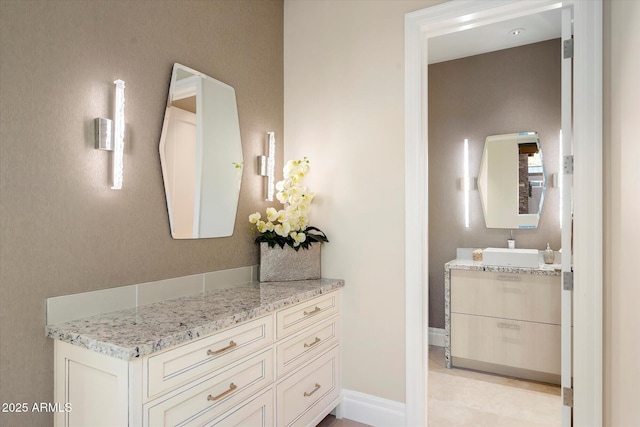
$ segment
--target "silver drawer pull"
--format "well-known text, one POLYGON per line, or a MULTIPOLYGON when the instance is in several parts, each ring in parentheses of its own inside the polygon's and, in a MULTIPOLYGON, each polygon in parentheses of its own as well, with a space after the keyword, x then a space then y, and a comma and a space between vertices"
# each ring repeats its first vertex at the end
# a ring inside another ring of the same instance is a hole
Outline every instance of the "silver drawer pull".
POLYGON ((321 310, 322 309, 316 306, 315 309, 309 312, 306 311, 305 310, 303 314, 306 316, 313 315, 319 313, 321 310))
POLYGON ((237 346, 237 345, 234 341, 230 341, 229 345, 221 349, 215 351, 209 350, 207 351, 207 355, 209 356, 218 355, 231 349, 237 346))
POLYGON ((310 344, 306 343, 304 345, 305 348, 308 348, 313 346, 319 343, 320 343, 321 339, 318 337, 316 337, 314 341, 310 344))
POLYGON ((207 400, 210 401, 217 401, 223 398, 233 392, 237 389, 237 387, 234 383, 230 383, 229 388, 229 389, 222 393, 216 396, 208 395, 207 400))
POLYGON ((517 276, 510 276, 504 275, 500 275, 496 277, 498 281, 515 282, 521 282, 522 280, 522 278, 517 276))
POLYGON ((498 329, 499 328, 516 330, 520 330, 520 326, 516 324, 513 324, 501 322, 497 324, 498 329))
POLYGON ((316 383, 313 391, 309 393, 305 392, 304 395, 306 397, 308 397, 312 395, 322 387, 317 383, 316 383))

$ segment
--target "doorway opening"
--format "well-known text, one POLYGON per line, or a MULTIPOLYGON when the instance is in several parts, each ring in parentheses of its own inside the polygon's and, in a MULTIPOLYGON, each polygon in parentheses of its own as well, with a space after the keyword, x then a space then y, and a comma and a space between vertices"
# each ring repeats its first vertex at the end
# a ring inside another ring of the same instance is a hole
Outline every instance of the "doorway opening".
POLYGON ((405 37, 406 127, 405 131, 406 181, 406 359, 407 371, 406 425, 427 425, 427 392, 428 300, 429 255, 428 210, 428 172, 427 71, 429 54, 428 39, 440 35, 566 6, 573 6, 576 47, 574 62, 574 141, 579 141, 574 148, 575 167, 574 182, 574 250, 573 266, 575 278, 573 345, 574 350, 573 375, 575 388, 580 390, 574 402, 574 423, 596 422, 602 419, 602 346, 602 168, 600 160, 602 153, 602 1, 590 2, 547 1, 531 2, 504 1, 476 2, 450 2, 409 14, 405 17, 405 37))

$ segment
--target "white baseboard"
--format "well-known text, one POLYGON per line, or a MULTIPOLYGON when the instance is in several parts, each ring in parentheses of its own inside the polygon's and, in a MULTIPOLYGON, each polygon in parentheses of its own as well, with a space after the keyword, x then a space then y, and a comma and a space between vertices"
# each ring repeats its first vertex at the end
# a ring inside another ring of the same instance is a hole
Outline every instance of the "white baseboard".
POLYGON ((445 347, 445 329, 429 327, 428 331, 429 341, 429 345, 441 347, 445 347))
POLYGON ((343 390, 343 417, 347 419, 370 425, 376 427, 405 427, 405 404, 403 403, 382 398, 350 390, 343 390))

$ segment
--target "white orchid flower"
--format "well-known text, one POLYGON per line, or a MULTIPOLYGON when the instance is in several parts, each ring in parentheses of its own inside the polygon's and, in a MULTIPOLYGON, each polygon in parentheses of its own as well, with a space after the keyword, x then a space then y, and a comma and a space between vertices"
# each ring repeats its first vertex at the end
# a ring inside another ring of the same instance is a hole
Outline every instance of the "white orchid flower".
POLYGON ((253 224, 256 224, 261 218, 261 214, 258 212, 255 213, 250 215, 249 216, 249 222, 253 224))
POLYGON ((269 207, 266 209, 267 219, 269 221, 276 221, 278 217, 278 212, 275 208, 271 207, 269 207))
POLYGON ((294 247, 296 247, 306 240, 306 234, 301 232, 293 232, 289 235, 294 241, 294 247))
POLYGON ((276 234, 283 237, 287 237, 291 229, 291 227, 289 223, 285 222, 284 223, 278 224, 274 226, 274 230, 276 234))

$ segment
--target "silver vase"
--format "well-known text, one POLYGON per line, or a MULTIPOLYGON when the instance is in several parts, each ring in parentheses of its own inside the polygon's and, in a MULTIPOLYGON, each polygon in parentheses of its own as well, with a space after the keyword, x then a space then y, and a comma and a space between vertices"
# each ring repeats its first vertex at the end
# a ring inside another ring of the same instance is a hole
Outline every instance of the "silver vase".
POLYGON ((297 251, 289 246, 282 248, 276 245, 271 249, 266 242, 260 242, 260 257, 259 278, 260 282, 289 281, 319 279, 321 276, 321 260, 320 243, 311 244, 308 249, 301 248, 297 251))

